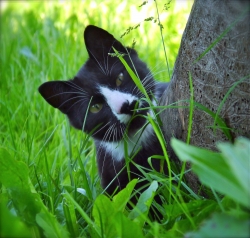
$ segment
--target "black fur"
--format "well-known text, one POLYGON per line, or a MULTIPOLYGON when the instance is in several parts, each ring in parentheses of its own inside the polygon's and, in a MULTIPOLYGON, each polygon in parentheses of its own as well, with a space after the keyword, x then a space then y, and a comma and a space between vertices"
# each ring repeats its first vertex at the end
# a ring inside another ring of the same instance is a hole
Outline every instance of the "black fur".
MULTIPOLYGON (((104 96, 100 91, 100 86, 105 87, 140 98, 144 97, 138 89, 120 61, 117 57, 111 57, 110 53, 114 53, 112 46, 121 53, 125 54, 124 58, 131 68, 135 67, 138 75, 152 100, 153 98, 152 92, 158 99, 167 87, 167 83, 162 83, 157 86, 150 72, 145 63, 140 60, 135 50, 130 48, 125 47, 110 34, 106 31, 100 28, 91 25, 86 27, 84 34, 85 43, 89 58, 79 71, 74 78, 68 81, 58 81, 46 82, 39 87, 39 91, 46 101, 51 105, 67 115, 72 125, 79 130, 83 129, 83 124, 86 113, 88 113, 84 130, 85 132, 90 133, 94 128, 98 127, 96 131, 93 135, 97 149, 97 162, 102 185, 110 195, 117 189, 122 189, 128 184, 128 177, 126 168, 118 175, 119 171, 124 167, 125 163, 124 159, 120 160, 114 157, 110 150, 106 149, 104 142, 118 142, 123 140, 124 132, 126 129, 126 125, 118 120, 105 100, 104 96), (87 112, 87 107, 100 102, 103 106, 100 112, 96 113, 87 112), (121 86, 116 85, 117 76, 123 72, 123 81, 121 86), (112 130, 111 125, 115 125, 112 130), (110 183, 114 178, 114 182, 110 183)), ((148 106, 144 101, 140 101, 140 108, 135 112, 136 101, 130 102, 124 102, 121 108, 121 114, 133 115, 128 130, 128 137, 133 140, 135 133, 145 125, 146 121, 144 117, 149 111, 139 109, 148 106)), ((146 168, 150 168, 147 159, 153 155, 162 155, 162 150, 156 137, 153 132, 141 145, 141 149, 133 159, 135 163, 146 168)), ((131 174, 131 178, 138 178, 142 176, 141 172, 131 162, 130 166, 131 174)), ((159 171, 159 160, 152 160, 154 168, 159 171)))

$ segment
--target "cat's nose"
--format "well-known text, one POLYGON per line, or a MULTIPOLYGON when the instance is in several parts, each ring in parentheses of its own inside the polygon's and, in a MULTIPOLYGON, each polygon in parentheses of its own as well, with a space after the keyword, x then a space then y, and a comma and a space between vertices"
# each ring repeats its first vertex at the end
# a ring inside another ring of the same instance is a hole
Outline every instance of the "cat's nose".
POLYGON ((128 100, 125 102, 124 102, 121 108, 120 113, 122 114, 126 114, 133 115, 134 111, 133 111, 135 108, 137 101, 135 100, 130 103, 128 100))

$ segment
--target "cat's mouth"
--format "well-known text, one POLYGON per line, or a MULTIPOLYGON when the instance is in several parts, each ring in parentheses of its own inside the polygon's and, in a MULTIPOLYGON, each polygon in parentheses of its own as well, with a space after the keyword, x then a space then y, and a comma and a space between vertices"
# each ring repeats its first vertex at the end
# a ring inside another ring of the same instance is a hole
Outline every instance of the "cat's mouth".
POLYGON ((145 109, 146 105, 144 105, 140 102, 139 101, 135 101, 127 108, 127 112, 125 115, 125 113, 121 115, 122 119, 122 120, 119 121, 122 123, 124 123, 127 128, 128 133, 132 135, 134 134, 143 127, 146 122, 146 120, 145 116, 146 116, 148 112, 149 111, 145 109))
POLYGON ((130 102, 127 100, 122 105, 119 111, 115 113, 114 113, 119 121, 119 122, 124 124, 127 125, 131 119, 133 117, 137 114, 139 113, 138 107, 138 103, 139 104, 137 100, 132 100, 134 101, 130 102))
POLYGON ((121 114, 125 114, 132 115, 137 111, 139 110, 136 110, 138 107, 137 108, 138 102, 137 100, 132 100, 134 101, 130 102, 127 100, 126 100, 121 107, 120 112, 121 114))

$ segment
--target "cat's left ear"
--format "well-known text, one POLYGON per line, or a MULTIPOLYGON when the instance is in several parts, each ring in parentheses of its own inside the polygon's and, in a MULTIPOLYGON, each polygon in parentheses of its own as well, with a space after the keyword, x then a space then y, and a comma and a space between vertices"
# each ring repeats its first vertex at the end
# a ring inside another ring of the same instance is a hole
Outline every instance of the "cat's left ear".
POLYGON ((107 55, 110 53, 114 53, 113 48, 113 47, 119 52, 127 54, 128 50, 117 40, 108 32, 98 27, 92 25, 88 25, 90 26, 87 26, 84 32, 84 38, 87 50, 89 54, 90 58, 92 58, 100 62, 101 61, 106 60, 107 55))

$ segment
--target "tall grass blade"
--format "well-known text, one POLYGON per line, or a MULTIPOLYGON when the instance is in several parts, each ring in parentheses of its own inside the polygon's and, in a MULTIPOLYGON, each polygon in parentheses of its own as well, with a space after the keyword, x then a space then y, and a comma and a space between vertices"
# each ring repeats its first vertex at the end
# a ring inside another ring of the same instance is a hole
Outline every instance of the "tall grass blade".
POLYGON ((248 75, 244 77, 238 81, 233 84, 232 86, 227 92, 220 103, 216 112, 214 120, 214 130, 215 130, 218 117, 222 108, 225 103, 225 102, 229 96, 232 91, 241 83, 247 79, 249 79, 250 75, 248 75))

